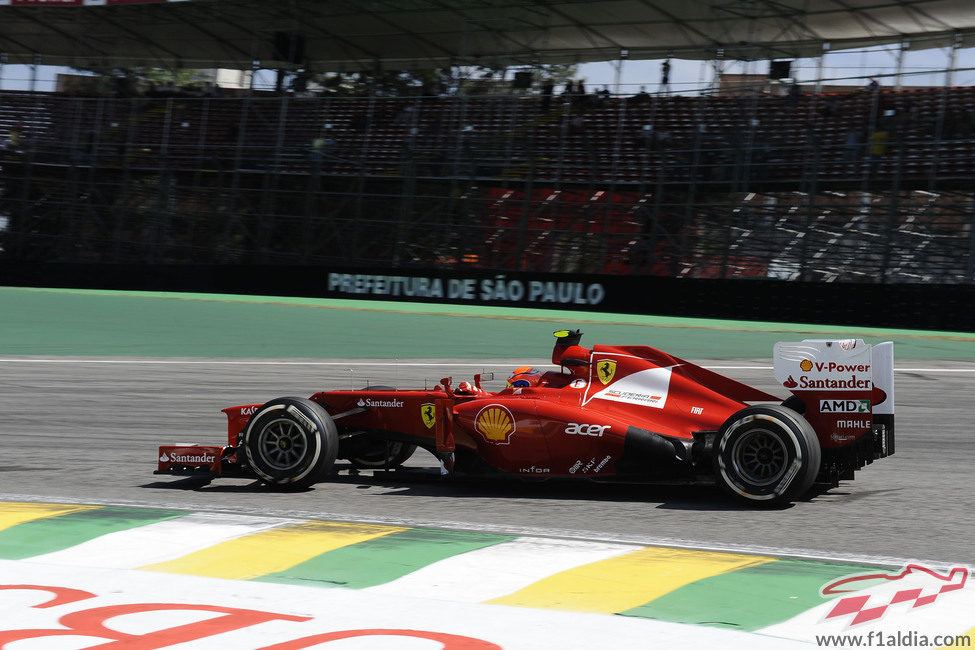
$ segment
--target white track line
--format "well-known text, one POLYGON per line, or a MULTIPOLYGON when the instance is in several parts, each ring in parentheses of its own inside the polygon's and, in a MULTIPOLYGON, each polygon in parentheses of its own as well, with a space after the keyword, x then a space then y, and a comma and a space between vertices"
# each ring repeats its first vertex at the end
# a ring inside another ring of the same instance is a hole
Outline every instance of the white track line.
POLYGON ((552 575, 580 566, 632 552, 634 546, 622 544, 531 538, 526 537, 465 553, 436 562, 390 582, 365 589, 368 593, 437 599, 458 602, 480 602, 507 595, 552 575))
POLYGON ((265 517, 238 515, 194 513, 174 519, 107 534, 66 549, 32 557, 31 562, 60 565, 123 569, 132 569, 185 556, 194 552, 237 538, 296 522, 265 517))

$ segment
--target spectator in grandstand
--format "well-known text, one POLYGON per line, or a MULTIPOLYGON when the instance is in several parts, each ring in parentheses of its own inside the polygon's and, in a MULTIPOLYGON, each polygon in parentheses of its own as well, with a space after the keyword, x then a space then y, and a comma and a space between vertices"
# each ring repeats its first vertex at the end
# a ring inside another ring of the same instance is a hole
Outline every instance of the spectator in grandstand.
POLYGON ((95 129, 89 129, 86 135, 85 144, 82 157, 84 161, 90 163, 94 161, 96 157, 98 134, 95 129))
POLYGON ((870 172, 873 176, 878 170, 881 159, 886 155, 889 136, 886 126, 882 124, 879 124, 871 135, 870 140, 870 172))
POLYGON ((407 105, 400 110, 393 119, 392 124, 398 126, 410 125, 413 121, 414 106, 410 105, 407 105))
POLYGON ((321 164, 325 160, 331 155, 335 145, 335 141, 328 136, 325 130, 320 130, 317 135, 312 141, 311 150, 311 160, 316 171, 320 168, 321 164))
POLYGON ((637 104, 650 103, 651 101, 651 97, 647 91, 645 86, 641 86, 639 91, 637 94, 630 98, 630 100, 637 104))
POLYGON ((669 94, 669 85, 671 66, 670 59, 668 58, 661 63, 661 73, 660 92, 669 94))
POLYGON ((586 124, 584 116, 579 113, 577 113, 571 117, 569 123, 569 135, 582 135, 586 133, 586 124))
POLYGON ((836 96, 831 96, 821 103, 819 111, 824 118, 830 119, 836 117, 839 111, 839 102, 836 96))
POLYGON ((647 150, 654 150, 657 144, 656 134, 652 124, 645 124, 637 134, 635 139, 638 145, 647 150))
POLYGON ((908 134, 911 129, 911 116, 907 107, 902 107, 895 110, 891 118, 891 139, 895 141, 901 140, 908 134))
POLYGON ((847 131, 844 142, 844 147, 843 160, 847 165, 855 167, 860 158, 862 142, 859 131, 855 127, 850 127, 847 131))
POLYGON ((289 84, 289 90, 297 96, 301 96, 303 97, 307 96, 308 84, 309 76, 307 72, 303 70, 294 75, 289 84))
POLYGON ((571 95, 571 101, 573 106, 582 110, 584 110, 589 107, 594 98, 586 95, 586 92, 584 84, 582 80, 578 80, 571 95))
POLYGON ((543 84, 541 90, 542 101, 541 102, 541 112, 546 113, 551 109, 551 103, 554 91, 554 83, 551 79, 547 79, 543 84))
POLYGON ((975 137, 975 120, 973 120, 973 113, 971 108, 958 114, 957 125, 957 135, 959 139, 969 140, 975 137))
POLYGON ((878 90, 879 84, 876 79, 870 78, 866 88, 868 92, 872 92, 878 90))
POLYGON ((802 95, 800 86, 794 79, 788 89, 787 98, 793 103, 797 102, 802 95))
POLYGON ((767 180, 769 175, 769 161, 772 156, 772 149, 769 143, 763 139, 757 139, 752 146, 750 177, 756 180, 767 180))
POLYGON ((952 109, 948 109, 945 113, 942 134, 942 139, 946 140, 955 139, 964 139, 970 136, 967 129, 963 115, 952 109))
POLYGON ((14 126, 9 129, 6 139, 0 144, 4 145, 0 149, 5 149, 17 152, 20 151, 22 142, 23 130, 23 122, 19 122, 14 126))
POLYGON ((370 118, 367 112, 357 112, 350 122, 350 128, 354 131, 360 133, 364 133, 370 128, 370 118))

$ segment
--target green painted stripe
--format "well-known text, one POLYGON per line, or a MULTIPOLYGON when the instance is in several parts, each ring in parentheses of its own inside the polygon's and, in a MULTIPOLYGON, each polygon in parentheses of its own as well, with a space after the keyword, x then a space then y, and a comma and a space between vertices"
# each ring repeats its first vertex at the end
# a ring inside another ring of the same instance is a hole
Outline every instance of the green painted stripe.
POLYGON ((183 516, 188 513, 173 510, 115 507, 100 508, 22 523, 0 532, 0 559, 18 560, 65 549, 106 534, 183 516))
POLYGON ((682 318, 570 311, 421 303, 140 292, 112 292, 0 288, 0 355, 102 355, 318 358, 546 358, 553 342, 550 332, 569 326, 582 326, 589 343, 645 344, 691 359, 768 358, 775 341, 805 336, 826 337, 864 336, 871 343, 883 338, 895 340, 897 359, 934 359, 975 360, 975 334, 682 318), (411 332, 408 342, 389 332, 411 332), (60 316, 72 313, 70 323, 60 316))
POLYGON ((784 559, 749 567, 697 581, 647 603, 619 614, 674 622, 732 628, 747 631, 752 631, 787 620, 800 613, 824 603, 818 591, 826 583, 837 578, 854 573, 876 571, 876 567, 784 559))
POLYGON ((328 552, 280 572, 273 573, 254 579, 258 581, 325 587, 339 587, 359 589, 389 582, 438 561, 467 552, 513 540, 515 536, 458 531, 416 528, 369 540, 328 552))
POLYGON ((231 303, 240 303, 368 311, 381 311, 417 314, 480 317, 495 319, 533 320, 549 321, 553 319, 553 310, 558 312, 557 318, 579 323, 599 323, 727 330, 758 332, 822 334, 835 333, 838 329, 847 335, 962 340, 975 342, 975 333, 967 332, 846 326, 777 322, 614 313, 563 309, 556 306, 550 309, 523 307, 507 307, 425 302, 409 302, 357 299, 343 299, 232 294, 165 292, 13 287, 0 287, 0 292, 21 292, 43 294, 83 295, 122 298, 140 298, 231 303))

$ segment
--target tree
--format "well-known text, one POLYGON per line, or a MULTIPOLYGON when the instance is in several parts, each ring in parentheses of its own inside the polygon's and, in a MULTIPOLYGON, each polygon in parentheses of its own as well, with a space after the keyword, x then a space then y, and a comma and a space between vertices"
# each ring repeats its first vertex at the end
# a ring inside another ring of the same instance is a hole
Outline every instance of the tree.
POLYGON ((203 89, 205 83, 211 81, 199 70, 194 69, 139 66, 128 67, 112 66, 101 66, 77 67, 72 70, 92 73, 97 77, 111 82, 112 91, 119 95, 126 96, 132 96, 142 94, 146 88, 164 86, 174 88, 182 88, 203 89))
MULTIPOLYGON (((452 66, 448 68, 389 71, 385 70, 363 71, 351 73, 324 73, 312 76, 311 81, 321 87, 323 94, 335 96, 387 96, 454 95, 458 94, 473 95, 505 94, 511 91, 509 69, 484 66, 452 66)), ((578 74, 578 64, 543 64, 521 70, 534 72, 535 82, 550 80, 555 84, 563 84, 578 74)))

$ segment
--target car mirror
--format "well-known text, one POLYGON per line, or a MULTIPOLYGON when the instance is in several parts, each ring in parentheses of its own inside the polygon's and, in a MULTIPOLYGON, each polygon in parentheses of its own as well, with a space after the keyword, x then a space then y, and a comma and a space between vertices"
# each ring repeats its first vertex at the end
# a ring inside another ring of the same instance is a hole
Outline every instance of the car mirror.
POLYGON ((474 375, 474 381, 476 389, 482 389, 481 382, 484 381, 490 381, 494 379, 494 372, 488 373, 479 373, 474 375))

